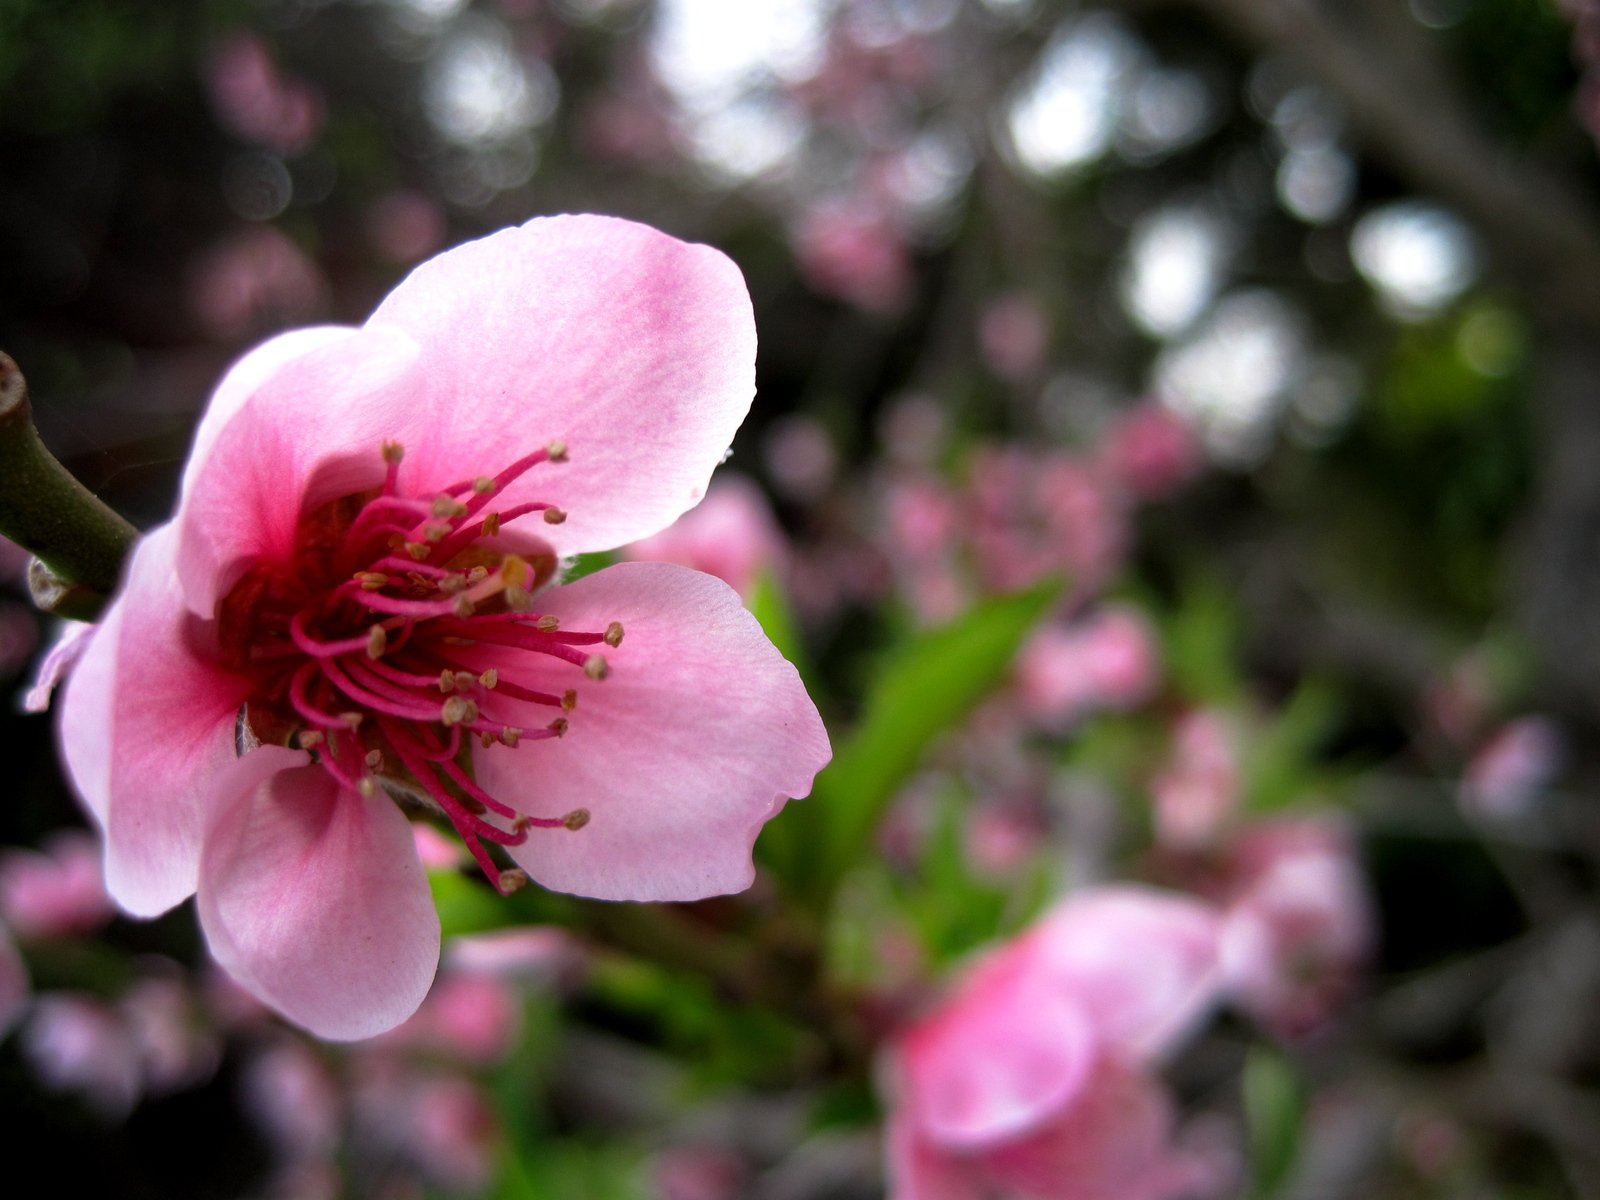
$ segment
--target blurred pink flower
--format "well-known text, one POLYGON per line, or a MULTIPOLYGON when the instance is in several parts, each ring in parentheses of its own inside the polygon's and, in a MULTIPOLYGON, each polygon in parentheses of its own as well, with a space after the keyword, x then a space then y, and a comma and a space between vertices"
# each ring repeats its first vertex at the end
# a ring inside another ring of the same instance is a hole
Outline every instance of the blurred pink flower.
POLYGON ((40 851, 9 849, 0 853, 0 920, 22 939, 68 936, 92 932, 111 918, 115 908, 105 890, 97 844, 91 834, 66 830, 53 836, 40 851))
POLYGON ((1526 815, 1541 790, 1548 785, 1559 767, 1562 756, 1562 741, 1556 725, 1545 717, 1529 716, 1510 721, 1492 733, 1472 757, 1461 783, 1460 804, 1469 812, 1480 817, 1504 820, 1526 815))
POLYGON ((325 304, 326 284, 319 269, 292 239, 271 225, 254 225, 239 231, 206 252, 189 268, 188 289, 191 309, 211 337, 230 340, 311 317, 325 304))
POLYGON ((409 1096, 409 1109, 404 1148, 430 1178, 451 1191, 479 1193, 491 1182, 494 1151, 500 1136, 495 1114, 487 1095, 474 1083, 458 1077, 446 1076, 420 1081, 409 1096))
POLYGON ((1051 624, 1041 627, 1025 644, 1019 656, 1016 671, 1020 697, 1030 716, 1048 729, 1063 729, 1090 713, 1103 710, 1121 711, 1137 707, 1152 696, 1160 680, 1160 665, 1154 634, 1147 620, 1134 609, 1108 606, 1074 625, 1051 624))
POLYGON ((997 298, 985 306, 979 320, 979 341, 985 360, 992 371, 1002 379, 1016 383, 1026 382, 1037 375, 1043 366, 1049 338, 1049 327, 1044 311, 1035 299, 1025 294, 1015 293, 997 298))
POLYGON ((406 190, 394 190, 378 198, 367 211, 367 232, 375 248, 391 262, 409 264, 437 251, 444 242, 447 234, 447 218, 439 203, 424 193, 406 190))
POLYGON ((786 552, 785 540, 762 491, 742 475, 721 474, 701 502, 663 531, 622 548, 623 559, 673 563, 718 577, 748 599, 763 571, 780 568, 786 552))
POLYGON ((281 73, 265 41, 253 33, 238 31, 225 36, 212 47, 204 64, 204 77, 213 105, 222 124, 234 134, 284 155, 296 155, 309 147, 320 133, 325 115, 323 97, 313 85, 281 73))
POLYGON ((1159 403, 1147 402, 1120 417, 1105 435, 1102 451, 1110 473, 1129 493, 1141 500, 1157 500, 1170 495, 1196 476, 1204 464, 1203 447, 1195 433, 1181 416, 1159 403))
POLYGON ((121 1118, 134 1106, 140 1094, 141 1074, 139 1047, 124 1019, 111 1007, 91 997, 55 991, 35 999, 32 1012, 20 1034, 22 1052, 39 1081, 53 1090, 77 1092, 106 1119, 121 1118))
POLYGON ((1294 1040, 1317 1034, 1353 998, 1372 948, 1375 926, 1369 897, 1347 829, 1328 815, 1283 818, 1258 824, 1242 834, 1230 851, 1231 894, 1223 923, 1222 960, 1229 993, 1239 1007, 1276 1036, 1294 1040))
POLYGON ((813 208, 801 218, 791 236, 800 271, 812 288, 871 312, 893 313, 909 302, 915 281, 904 238, 893 222, 876 212, 871 205, 833 200, 813 208))
POLYGON ((1215 845, 1237 812, 1242 775, 1236 732, 1225 715, 1212 709, 1197 709, 1184 714, 1174 725, 1171 758, 1152 783, 1156 840, 1165 848, 1181 852, 1201 851, 1215 845))
POLYGON ((241 1079, 243 1105, 282 1156, 291 1160, 317 1159, 332 1153, 340 1143, 344 1104, 337 1082, 321 1057, 302 1041, 285 1037, 274 1041, 247 1061, 241 1079))
POLYGON ((4 1038, 26 1010, 30 992, 30 980, 26 968, 4 927, 0 925, 0 1038, 4 1038))
POLYGON ((502 979, 482 972, 442 972, 420 1008, 406 1022, 382 1036, 385 1045, 416 1047, 443 1054, 469 1064, 491 1064, 510 1052, 521 1030, 522 1013, 521 998, 514 987, 502 979))
POLYGON ((657 1200, 736 1200, 748 1173, 744 1163, 730 1151, 714 1147, 673 1147, 656 1156, 652 1171, 657 1200))
POLYGON ((509 889, 532 877, 549 887, 607 899, 691 899, 748 887, 753 839, 789 796, 804 795, 829 754, 826 733, 798 677, 723 582, 667 564, 624 564, 542 592, 560 557, 632 541, 662 528, 698 499, 752 399, 755 333, 744 281, 726 257, 627 222, 594 216, 541 219, 458 248, 419 267, 361 328, 322 327, 284 334, 249 354, 225 376, 197 433, 175 518, 139 543, 118 594, 67 685, 60 731, 75 787, 105 835, 107 888, 130 913, 153 916, 193 894, 213 956, 258 998, 324 1038, 367 1038, 406 1019, 424 998, 438 962, 439 923, 408 823, 390 788, 448 818, 491 880, 509 889), (504 847, 521 869, 505 875, 484 843, 504 847))
POLYGON ((889 1074, 893 1092, 888 1134, 890 1200, 979 1200, 996 1194, 1022 1200, 1166 1200, 1188 1191, 1197 1173, 1172 1143, 1173 1105, 1147 1068, 1193 1028, 1217 996, 1217 920, 1208 905, 1139 886, 1094 888, 1062 902, 1022 936, 982 957, 963 973, 948 996, 894 1039, 889 1074))
POLYGON ((138 1048, 145 1090, 157 1093, 171 1092, 199 1084, 212 1076, 222 1055, 217 1034, 204 1022, 194 996, 185 979, 174 970, 171 975, 146 977, 137 981, 119 1000, 118 1007, 138 1048))

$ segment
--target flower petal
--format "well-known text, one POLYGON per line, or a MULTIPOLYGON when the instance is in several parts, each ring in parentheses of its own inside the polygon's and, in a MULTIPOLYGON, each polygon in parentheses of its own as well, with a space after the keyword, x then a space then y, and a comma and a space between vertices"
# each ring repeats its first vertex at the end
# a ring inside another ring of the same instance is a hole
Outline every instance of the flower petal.
POLYGON ((597 215, 540 218, 459 247, 420 265, 381 305, 367 326, 404 330, 422 347, 428 420, 408 443, 403 486, 422 491, 495 471, 555 439, 568 444, 570 463, 537 468, 507 490, 507 502, 546 500, 568 512, 567 522, 545 531, 561 554, 611 548, 658 531, 699 501, 753 399, 756 337, 750 300, 738 267, 713 248, 681 242, 646 226, 597 215))
POLYGON ((1204 902, 1136 885, 1113 885, 1087 891, 1062 902, 1035 927, 1038 969, 1052 978, 1054 986, 1070 992, 1085 1007, 1103 1043, 1135 1061, 1157 1056, 1188 1032, 1217 998, 1221 987, 1218 914, 1204 902))
POLYGON ((243 359, 220 384, 198 432, 174 523, 181 530, 177 566, 189 610, 207 618, 253 560, 288 562, 301 510, 378 484, 384 476, 381 443, 414 433, 422 416, 413 403, 419 390, 416 346, 398 330, 321 330, 285 335, 243 359))
POLYGON ((884 1139, 885 1145, 888 1200, 983 1200, 984 1191, 972 1171, 960 1158, 943 1150, 923 1137, 903 1110, 897 1108, 888 1115, 884 1139))
POLYGON ((440 929, 426 879, 413 847, 408 822, 387 795, 364 796, 341 788, 327 771, 307 765, 304 753, 262 746, 238 760, 221 781, 206 838, 197 899, 201 923, 216 961, 257 997, 319 1037, 346 1041, 373 1036, 399 1024, 417 1009, 431 984, 439 957, 440 929))
POLYGON ((59 727, 63 757, 76 790, 104 833, 107 889, 125 909, 142 916, 156 915, 194 892, 206 806, 215 775, 234 759, 234 725, 247 687, 208 662, 191 646, 188 615, 172 572, 177 535, 170 524, 148 534, 134 550, 122 590, 93 634, 66 686, 59 727))
POLYGON ((1152 1080, 1110 1059, 1103 1059, 1072 1105, 1033 1135, 996 1146, 985 1155, 981 1173, 1000 1193, 1026 1200, 1169 1200, 1188 1191, 1185 1177, 1172 1169, 1174 1154, 1169 1144, 1173 1122, 1172 1105, 1164 1090, 1152 1080))
MULTIPOLYGON (((565 738, 477 753, 478 778, 490 793, 535 816, 555 817, 585 807, 593 818, 581 831, 537 830, 511 854, 536 880, 555 890, 608 899, 685 900, 742 890, 754 879, 750 851, 761 826, 791 797, 804 796, 831 753, 825 729, 794 668, 778 653, 726 583, 668 563, 620 564, 539 596, 537 605, 572 630, 605 630, 611 621, 621 621, 626 637, 617 649, 605 649, 611 677, 594 684, 566 664, 526 669, 523 654, 499 661, 505 678, 558 692, 576 684, 580 696, 565 738)), ((503 709, 530 726, 548 723, 550 711, 507 705, 503 709)))
POLYGON ((920 1132, 946 1148, 977 1147, 1034 1130, 1071 1102, 1088 1077, 1098 1051, 1094 1033, 1084 1011, 1069 994, 1036 969, 1031 942, 1025 938, 985 957, 964 975, 956 993, 905 1033, 896 1048, 904 1100, 920 1132))

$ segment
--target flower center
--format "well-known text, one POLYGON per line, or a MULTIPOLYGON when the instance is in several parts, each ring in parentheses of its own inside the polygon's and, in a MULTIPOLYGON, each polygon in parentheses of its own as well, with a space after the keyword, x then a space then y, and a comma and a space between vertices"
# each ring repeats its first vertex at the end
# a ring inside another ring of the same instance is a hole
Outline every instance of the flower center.
POLYGON ((403 802, 434 811, 449 820, 495 887, 508 894, 528 881, 521 869, 498 867, 488 847, 520 845, 534 828, 582 829, 590 815, 582 808, 555 819, 525 815, 481 789, 471 773, 470 741, 509 747, 563 736, 578 699, 575 686, 556 693, 529 686, 527 670, 550 660, 595 683, 608 675, 608 661, 593 647, 620 645, 624 629, 614 621, 602 632, 564 631, 556 617, 534 611, 534 592, 555 573, 553 553, 508 548, 501 528, 537 512, 548 525, 564 522, 566 514, 546 502, 526 502, 500 510, 492 502, 509 484, 538 465, 566 462, 565 446, 556 442, 515 462, 494 476, 464 481, 428 497, 401 495, 397 479, 402 447, 385 442, 386 476, 381 489, 340 498, 301 518, 292 562, 254 567, 219 605, 219 641, 224 661, 254 684, 240 721, 245 740, 306 748, 343 786, 369 796, 381 787, 403 802), (535 728, 503 719, 512 703, 546 707, 558 716, 535 728))

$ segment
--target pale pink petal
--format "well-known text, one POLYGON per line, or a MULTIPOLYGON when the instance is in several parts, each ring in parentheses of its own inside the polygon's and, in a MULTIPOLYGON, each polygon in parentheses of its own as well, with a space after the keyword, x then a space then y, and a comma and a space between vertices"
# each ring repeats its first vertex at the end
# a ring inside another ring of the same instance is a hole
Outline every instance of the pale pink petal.
POLYGON ((86 648, 94 625, 69 619, 61 623, 49 647, 39 663, 29 687, 23 695, 21 707, 25 713, 42 713, 49 709, 55 689, 73 668, 86 648))
POLYGON ((374 1036, 410 1017, 426 995, 439 959, 439 920, 403 814, 385 794, 366 797, 341 788, 325 770, 307 765, 304 753, 264 746, 241 758, 217 784, 217 798, 206 838, 197 901, 202 926, 215 959, 264 1002, 321 1038, 350 1040, 374 1036))
POLYGON ((61 750, 76 790, 105 835, 107 889, 124 908, 138 915, 156 915, 194 892, 206 806, 214 774, 233 759, 235 715, 246 693, 242 683, 198 657, 190 639, 190 621, 173 574, 176 533, 170 524, 147 535, 134 550, 123 589, 96 630, 66 686, 60 721, 61 750))
POLYGON ((1172 1116, 1170 1101, 1158 1084, 1106 1058, 1071 1106, 1031 1136, 997 1145, 984 1154, 981 1175, 1003 1194, 1023 1200, 1168 1200, 1187 1190, 1185 1182, 1170 1169, 1172 1116))
POLYGON ((984 1200, 984 1194, 978 1179, 960 1158, 941 1149, 921 1134, 903 1109, 897 1108, 889 1113, 885 1135, 887 1200, 984 1200))
POLYGON ((194 613, 208 618, 252 561, 288 562, 292 558, 296 525, 302 510, 376 485, 383 480, 382 442, 405 439, 427 415, 418 398, 422 392, 415 344, 398 331, 318 329, 280 337, 238 363, 220 385, 199 431, 173 524, 181 531, 177 562, 185 602, 194 613))
POLYGON ((978 1146, 1033 1130, 1070 1102, 1086 1080, 1097 1053, 1096 1039, 1085 1013, 1068 991, 1037 970, 1031 942, 1024 938, 991 955, 966 974, 955 995, 906 1032, 895 1050, 904 1102, 921 1133, 947 1147, 978 1146))
MULTIPOLYGON (((579 699, 565 738, 477 753, 479 780, 490 793, 535 816, 556 817, 584 807, 592 818, 582 830, 535 830, 512 854, 536 880, 553 889, 606 899, 686 900, 741 890, 752 882, 751 848, 761 827, 791 797, 804 796, 831 753, 823 725, 794 668, 775 649, 726 583, 667 563, 620 564, 537 597, 537 608, 560 618, 564 629, 604 631, 612 620, 622 623, 626 637, 616 650, 601 646, 611 664, 610 678, 593 684, 568 665, 525 671, 520 660, 500 662, 506 677, 557 691, 576 685, 579 699)), ((506 705, 530 726, 548 723, 550 711, 506 705)))
POLYGON ((753 399, 756 337, 750 301, 738 267, 713 248, 680 242, 646 226, 596 215, 541 218, 451 250, 418 267, 373 314, 368 328, 403 330, 422 347, 422 389, 410 401, 427 415, 407 442, 403 485, 415 492, 494 472, 553 440, 567 443, 570 462, 536 468, 507 491, 507 504, 530 498, 554 503, 569 514, 566 523, 546 531, 561 554, 610 548, 659 531, 699 500, 753 399))
POLYGON ((217 437, 238 412, 273 376, 296 360, 318 349, 357 337, 361 330, 340 326, 320 326, 289 331, 274 337, 251 350, 231 365, 212 395, 195 433, 183 479, 183 492, 187 493, 204 467, 217 437))
POLYGON ((1086 1009, 1103 1044, 1137 1061, 1161 1054, 1194 1026, 1218 997, 1221 985, 1219 955, 1220 921, 1214 909, 1200 901, 1135 885, 1113 885, 1090 890, 1065 900, 1037 925, 1033 938, 1036 970, 1050 977, 1054 985, 1070 992, 1086 1009))

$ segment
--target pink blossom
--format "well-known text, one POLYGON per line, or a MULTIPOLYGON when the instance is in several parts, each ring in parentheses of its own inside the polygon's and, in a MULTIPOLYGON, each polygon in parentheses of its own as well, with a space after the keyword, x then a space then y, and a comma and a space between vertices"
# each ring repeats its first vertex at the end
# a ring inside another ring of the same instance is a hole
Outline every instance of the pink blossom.
POLYGON ((985 360, 997 376, 1012 382, 1025 382, 1040 371, 1048 348, 1049 328, 1045 314, 1036 300, 1025 294, 1017 293, 1000 297, 989 303, 982 312, 979 324, 979 341, 985 360))
POLYGON ((889 1073, 894 1091, 887 1143, 891 1200, 976 1200, 996 1194, 1023 1200, 1165 1200, 1186 1191, 1195 1173, 1172 1143, 1173 1105, 1147 1068, 1191 1030, 1217 995, 1217 921, 1208 905, 1137 886, 1099 888, 1065 900, 1022 936, 984 956, 963 973, 948 996, 894 1040, 889 1073))
POLYGON ((1154 500, 1166 497, 1188 482, 1198 473, 1204 462, 1203 448, 1195 433, 1184 419, 1167 407, 1154 402, 1143 404, 1122 416, 1107 433, 1102 450, 1111 473, 1131 495, 1144 500, 1154 500))
POLYGON ((464 1063, 491 1064, 509 1052, 520 1033, 522 1017, 521 998, 510 984, 491 975, 472 972, 445 972, 440 975, 424 1003, 410 1019, 384 1036, 384 1042, 441 1052, 464 1063))
POLYGON ((304 1042, 285 1038, 271 1044, 247 1062, 241 1080, 244 1104, 261 1128, 285 1157, 292 1159, 314 1159, 332 1153, 338 1145, 343 1113, 343 1101, 337 1083, 324 1061, 304 1042))
POLYGON ((147 1090, 163 1094, 193 1086, 211 1077, 222 1054, 218 1037, 202 1020, 196 1000, 185 982, 175 975, 140 979, 121 998, 118 1006, 139 1051, 143 1081, 147 1090))
POLYGON ((737 1200, 748 1172, 742 1160, 730 1151, 715 1146, 673 1147, 658 1155, 653 1166, 655 1192, 659 1200, 737 1200))
POLYGON ((1472 757, 1462 781, 1460 801, 1464 808, 1477 816, 1503 820, 1526 814, 1540 791, 1549 784, 1559 766, 1562 755, 1561 737, 1554 724, 1546 718, 1530 716, 1508 722, 1492 734, 1472 757))
POLYGON ((0 926, 0 1038, 4 1038, 26 1009, 30 991, 30 981, 26 968, 4 928, 0 926))
POLYGON ((36 998, 31 1015, 20 1034, 22 1052, 40 1082, 53 1090, 77 1092, 107 1119, 124 1116, 137 1101, 141 1086, 140 1052, 135 1037, 120 1014, 105 1004, 88 996, 58 992, 36 998))
POLYGON ((1241 769, 1236 732, 1222 713, 1201 708, 1184 714, 1175 725, 1171 758, 1153 782, 1155 832, 1158 842, 1168 849, 1189 853, 1214 845, 1238 810, 1241 769))
POLYGON ((256 225, 234 234, 200 256, 189 271, 188 289, 193 312, 209 334, 220 339, 232 339, 310 317, 323 307, 327 286, 318 268, 291 238, 272 226, 256 225))
POLYGON ((1074 625, 1053 624, 1044 626, 1026 642, 1018 661, 1017 676, 1020 694, 1031 716, 1049 728, 1063 729, 1090 712, 1102 710, 1127 710, 1138 706, 1152 695, 1160 679, 1160 666, 1153 632, 1144 616, 1130 608, 1108 607, 1074 625))
POLYGON ((196 893, 201 924, 216 960, 269 1006, 324 1038, 368 1038, 414 1013, 437 966, 440 925, 398 796, 454 827, 491 880, 508 890, 531 877, 548 887, 606 899, 686 900, 748 887, 753 839, 789 796, 804 795, 829 754, 826 733, 798 677, 723 582, 670 564, 627 563, 548 589, 562 556, 621 545, 659 530, 698 500, 752 399, 755 333, 739 271, 719 253, 608 217, 540 219, 449 251, 414 270, 362 328, 322 327, 283 334, 244 357, 222 381, 198 430, 174 518, 139 543, 121 588, 67 686, 60 735, 73 783, 104 834, 108 891, 130 913, 152 916, 196 893), (498 845, 518 866, 507 871, 490 851, 498 845))
POLYGON ((748 598, 762 572, 777 567, 784 555, 784 539, 764 495, 756 485, 739 475, 722 474, 701 503, 665 530, 625 547, 621 555, 630 560, 674 563, 718 577, 748 598))
POLYGON ((1370 902, 1347 830, 1326 816, 1304 816, 1261 823, 1242 835, 1231 851, 1231 900, 1225 914, 1222 947, 1223 969, 1231 996, 1240 1008, 1277 1036, 1293 1039, 1315 1034, 1352 998, 1370 952, 1374 926, 1370 902))
POLYGON ((870 204, 831 202, 814 208, 801 219, 792 237, 798 264, 808 283, 818 291, 836 297, 870 312, 893 313, 909 302, 914 282, 911 264, 902 235, 891 221, 875 212, 870 204))
POLYGON ((395 190, 378 198, 367 212, 368 234, 373 244, 385 258, 398 263, 412 263, 439 249, 445 240, 447 231, 447 218, 439 203, 423 193, 406 190, 395 190))
POLYGON ((220 40, 207 56, 204 75, 211 99, 221 123, 236 135, 285 155, 294 155, 308 148, 320 132, 325 114, 321 92, 303 81, 281 74, 267 44, 255 34, 239 31, 220 40))
POLYGON ((64 831, 52 837, 41 852, 12 848, 0 854, 0 919, 22 939, 64 936, 91 932, 107 922, 115 909, 105 891, 95 838, 84 832, 64 831))

